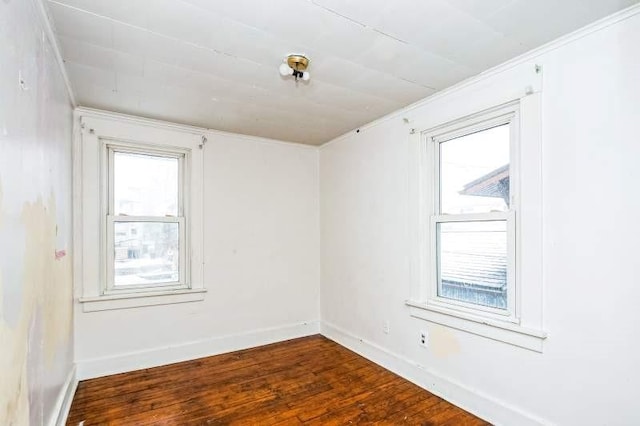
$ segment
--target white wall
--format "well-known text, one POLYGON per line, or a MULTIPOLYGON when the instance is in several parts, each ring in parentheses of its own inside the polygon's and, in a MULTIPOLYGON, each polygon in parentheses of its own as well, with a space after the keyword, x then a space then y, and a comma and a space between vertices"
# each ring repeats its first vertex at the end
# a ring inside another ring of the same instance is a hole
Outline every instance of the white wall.
POLYGON ((624 425, 640 424, 640 414, 636 408, 637 384, 640 380, 640 342, 636 339, 640 315, 640 267, 637 243, 640 233, 640 203, 638 195, 640 147, 640 17, 637 7, 633 16, 566 42, 558 43, 519 67, 531 67, 533 61, 544 66, 542 97, 543 143, 543 250, 544 328, 549 334, 542 354, 410 317, 404 302, 411 296, 410 267, 412 230, 409 222, 411 201, 409 171, 408 127, 401 118, 408 117, 414 122, 466 115, 470 104, 491 103, 490 93, 502 90, 517 67, 513 64, 417 106, 393 115, 321 147, 321 313, 324 333, 499 424, 624 425), (431 346, 426 350, 417 344, 420 329, 429 329, 431 346), (390 334, 383 334, 383 322, 390 321, 390 334))
POLYGON ((73 379, 72 290, 71 151, 72 108, 63 76, 47 33, 39 2, 30 0, 0 1, 0 425, 41 425, 56 421, 68 385, 73 379), (23 85, 19 85, 19 74, 23 79, 23 85))
POLYGON ((91 377, 210 355, 318 332, 319 308, 319 227, 318 148, 224 133, 208 133, 204 162, 204 262, 205 287, 208 291, 204 301, 167 305, 84 313, 80 303, 76 302, 76 358, 81 378, 91 377))

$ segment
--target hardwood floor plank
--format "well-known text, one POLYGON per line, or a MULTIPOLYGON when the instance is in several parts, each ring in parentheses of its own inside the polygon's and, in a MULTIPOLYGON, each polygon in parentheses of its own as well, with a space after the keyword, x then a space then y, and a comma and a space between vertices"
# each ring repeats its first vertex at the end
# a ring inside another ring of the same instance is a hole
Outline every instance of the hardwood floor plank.
POLYGON ((83 420, 85 425, 283 425, 405 424, 481 426, 487 423, 331 341, 318 335, 216 356, 84 381, 79 384, 66 425, 76 426, 83 420))

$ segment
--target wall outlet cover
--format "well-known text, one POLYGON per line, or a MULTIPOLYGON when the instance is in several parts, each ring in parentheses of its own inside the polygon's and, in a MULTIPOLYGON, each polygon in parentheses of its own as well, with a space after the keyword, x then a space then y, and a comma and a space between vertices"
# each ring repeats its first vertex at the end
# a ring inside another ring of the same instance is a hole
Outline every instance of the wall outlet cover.
POLYGON ((419 342, 420 346, 422 346, 426 348, 428 345, 428 332, 425 330, 421 330, 420 333, 420 337, 419 342))

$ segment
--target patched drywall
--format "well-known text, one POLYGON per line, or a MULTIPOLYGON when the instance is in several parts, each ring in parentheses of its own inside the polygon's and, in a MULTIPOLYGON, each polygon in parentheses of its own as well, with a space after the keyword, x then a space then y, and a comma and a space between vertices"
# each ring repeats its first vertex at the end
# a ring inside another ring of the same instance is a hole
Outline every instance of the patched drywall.
POLYGON ((460 345, 456 336, 452 330, 446 327, 435 324, 431 324, 430 329, 430 347, 433 354, 438 358, 445 358, 456 355, 460 352, 460 345))
POLYGON ((0 71, 0 211, 0 425, 37 425, 48 424, 57 417, 57 404, 72 367, 72 336, 71 187, 71 144, 72 110, 64 80, 50 42, 47 36, 37 0, 0 1, 0 53, 3 59, 0 71))

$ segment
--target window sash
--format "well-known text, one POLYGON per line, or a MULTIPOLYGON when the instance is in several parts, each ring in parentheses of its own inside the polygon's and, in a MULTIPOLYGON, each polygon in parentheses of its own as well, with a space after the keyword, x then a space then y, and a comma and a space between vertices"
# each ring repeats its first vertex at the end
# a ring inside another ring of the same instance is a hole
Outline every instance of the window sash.
POLYGON ((190 288, 188 279, 189 273, 186 260, 186 238, 185 219, 182 217, 178 218, 160 217, 107 216, 106 267, 107 277, 105 294, 110 294, 126 292, 134 292, 147 291, 151 288, 161 288, 166 290, 173 289, 181 289, 190 288), (115 285, 115 224, 119 222, 124 223, 174 223, 178 225, 179 267, 179 278, 178 282, 158 282, 146 284, 141 284, 121 286, 115 285))
POLYGON ((134 154, 178 159, 178 204, 177 208, 178 212, 178 217, 185 217, 185 190, 188 182, 185 178, 187 171, 186 169, 187 153, 181 150, 169 150, 152 147, 146 147, 141 145, 122 142, 109 141, 105 141, 105 145, 107 152, 107 163, 106 165, 108 186, 107 191, 107 215, 111 215, 115 214, 114 199, 115 188, 114 183, 114 157, 116 153, 134 154))
POLYGON ((483 315, 512 322, 518 322, 516 314, 517 287, 515 283, 516 263, 516 256, 515 211, 497 212, 463 215, 444 215, 432 216, 430 221, 431 247, 431 274, 427 305, 449 308, 469 313, 482 313, 483 315), (495 222, 502 221, 506 223, 507 247, 507 308, 503 309, 471 303, 455 299, 443 297, 438 294, 441 285, 440 266, 441 255, 437 230, 439 224, 448 223, 464 223, 495 222))
POLYGON ((461 127, 448 128, 447 133, 441 133, 429 137, 429 143, 433 158, 434 178, 435 186, 433 211, 435 215, 441 214, 442 210, 441 202, 442 198, 441 167, 441 144, 455 139, 488 130, 497 127, 508 124, 510 128, 510 141, 509 145, 510 153, 509 171, 510 185, 510 192, 509 209, 514 210, 513 204, 516 200, 516 194, 517 178, 513 172, 516 167, 516 157, 515 152, 517 149, 517 128, 518 124, 516 112, 511 112, 494 118, 488 119, 461 127))
POLYGON ((104 284, 102 288, 102 295, 147 292, 151 289, 167 290, 191 289, 189 259, 189 248, 188 212, 189 200, 187 196, 188 192, 189 154, 187 150, 177 149, 165 149, 150 145, 108 139, 104 139, 104 170, 103 177, 106 187, 103 214, 105 237, 103 245, 104 255, 102 255, 104 284), (174 282, 141 284, 137 285, 117 286, 115 282, 115 224, 118 222, 178 223, 179 232, 178 236, 179 254, 179 282, 174 282), (114 153, 122 153, 174 158, 178 159, 178 216, 144 216, 114 215, 114 153))
POLYGON ((476 115, 447 124, 424 133, 428 163, 432 166, 431 171, 432 187, 426 191, 430 205, 429 209, 430 213, 428 223, 429 234, 428 263, 429 267, 426 305, 514 323, 519 323, 517 265, 517 234, 516 217, 519 183, 517 172, 519 167, 518 158, 519 116, 517 104, 509 104, 493 111, 476 115), (497 221, 506 221, 507 227, 507 309, 500 309, 438 296, 439 280, 439 251, 437 233, 438 224, 450 222, 464 222, 497 221), (509 148, 510 196, 509 209, 505 212, 492 212, 469 214, 441 214, 440 144, 461 137, 491 129, 506 124, 510 125, 510 141, 509 148))

